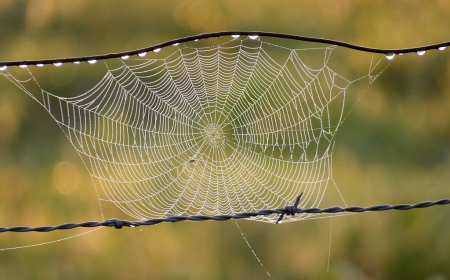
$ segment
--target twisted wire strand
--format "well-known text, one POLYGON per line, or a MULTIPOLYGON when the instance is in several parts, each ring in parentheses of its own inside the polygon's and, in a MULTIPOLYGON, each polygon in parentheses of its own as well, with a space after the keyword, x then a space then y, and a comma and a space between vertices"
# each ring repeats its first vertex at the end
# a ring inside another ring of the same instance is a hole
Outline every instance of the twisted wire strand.
POLYGON ((113 53, 100 55, 77 57, 53 59, 41 60, 10 61, 0 62, 0 67, 11 66, 29 65, 63 63, 68 63, 110 59, 115 58, 119 58, 123 56, 131 56, 153 51, 176 44, 188 42, 203 39, 213 38, 234 35, 253 36, 257 35, 266 37, 290 39, 300 41, 320 43, 334 45, 370 53, 389 54, 403 54, 429 50, 443 48, 450 46, 450 41, 429 45, 410 48, 396 49, 385 49, 366 47, 339 41, 330 39, 319 38, 278 33, 258 31, 222 31, 224 32, 206 33, 173 40, 169 41, 149 47, 125 52, 113 53))
POLYGON ((368 207, 363 207, 355 206, 343 208, 339 206, 327 208, 310 208, 304 209, 293 206, 285 206, 287 207, 271 210, 261 210, 254 212, 239 213, 235 215, 200 216, 174 216, 165 218, 151 219, 143 221, 131 221, 115 219, 111 219, 99 222, 68 223, 55 226, 27 227, 22 226, 6 228, 0 227, 0 233, 7 232, 46 232, 84 227, 90 228, 95 227, 112 227, 119 229, 126 227, 133 227, 155 225, 166 222, 195 221, 223 221, 235 219, 245 219, 258 216, 264 216, 276 214, 281 215, 292 215, 305 213, 310 214, 321 214, 326 213, 331 214, 343 212, 359 213, 372 211, 403 210, 419 209, 439 205, 445 205, 450 204, 450 199, 443 199, 435 201, 426 201, 415 204, 379 205, 368 207))

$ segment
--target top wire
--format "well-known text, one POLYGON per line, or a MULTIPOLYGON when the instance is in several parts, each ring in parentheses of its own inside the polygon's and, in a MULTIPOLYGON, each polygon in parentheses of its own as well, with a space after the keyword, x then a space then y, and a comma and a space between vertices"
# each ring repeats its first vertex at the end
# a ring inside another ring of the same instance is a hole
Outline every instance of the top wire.
POLYGON ((163 48, 169 46, 192 41, 196 41, 200 39, 214 38, 226 36, 232 36, 236 38, 240 36, 247 36, 255 38, 259 36, 289 39, 308 42, 313 42, 334 45, 370 53, 374 53, 385 54, 388 59, 392 59, 396 55, 400 55, 408 53, 416 53, 420 55, 424 54, 428 50, 443 50, 450 45, 450 41, 437 44, 422 46, 413 48, 395 49, 380 49, 360 46, 335 40, 286 34, 278 33, 255 31, 226 31, 222 32, 208 33, 173 40, 149 47, 125 52, 114 53, 92 56, 66 58, 43 60, 30 60, 18 61, 0 62, 0 70, 5 70, 9 66, 17 66, 25 68, 32 65, 41 67, 47 64, 52 64, 56 66, 60 66, 64 63, 77 63, 86 62, 93 64, 99 60, 103 60, 115 58, 121 58, 126 59, 133 55, 144 56, 148 52, 158 52, 163 48))

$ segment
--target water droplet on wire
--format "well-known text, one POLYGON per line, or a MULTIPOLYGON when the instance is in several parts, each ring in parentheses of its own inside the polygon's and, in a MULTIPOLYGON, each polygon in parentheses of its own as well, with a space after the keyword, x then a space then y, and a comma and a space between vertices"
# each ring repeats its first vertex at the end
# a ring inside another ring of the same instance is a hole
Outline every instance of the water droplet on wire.
POLYGON ((63 63, 61 62, 56 62, 52 64, 57 67, 62 66, 63 63))
POLYGON ((88 60, 87 62, 90 64, 94 64, 98 61, 96 60, 88 60))
POLYGON ((27 68, 27 65, 19 65, 20 68, 27 68))
POLYGON ((75 61, 72 63, 76 64, 80 64, 82 62, 78 61, 75 61))
POLYGON ((237 39, 241 36, 239 35, 232 35, 232 38, 237 39))
POLYGON ((174 43, 173 46, 178 46, 180 44, 178 43, 174 43))
POLYGON ((386 54, 385 55, 386 59, 391 60, 395 57, 395 54, 393 53, 388 53, 386 54))
POLYGON ((142 52, 138 54, 139 57, 143 57, 146 56, 147 53, 146 52, 142 52))
POLYGON ((417 53, 417 55, 421 56, 425 54, 425 50, 423 50, 415 52, 417 53))
POLYGON ((7 68, 7 66, 0 66, 0 71, 5 71, 7 68))
POLYGON ((153 52, 157 53, 161 51, 161 48, 156 48, 158 49, 154 49, 153 52))
POLYGON ((36 64, 37 67, 43 67, 45 65, 43 64, 36 64))
POLYGON ((259 38, 259 36, 257 35, 249 35, 248 38, 252 39, 250 40, 255 40, 259 38))
POLYGON ((442 46, 437 49, 441 51, 446 49, 446 46, 442 46))

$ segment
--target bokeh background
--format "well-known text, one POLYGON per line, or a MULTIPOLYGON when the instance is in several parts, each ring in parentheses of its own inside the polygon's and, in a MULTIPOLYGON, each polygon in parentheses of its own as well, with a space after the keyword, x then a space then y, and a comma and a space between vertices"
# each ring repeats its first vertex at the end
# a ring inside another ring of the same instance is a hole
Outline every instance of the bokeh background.
MULTIPOLYGON (((401 48, 450 41, 450 2, 446 0, 432 1, 407 0, 395 1, 208 1, 192 0, 188 1, 46 0, 0 0, 0 61, 81 56, 123 51, 145 47, 168 40, 201 33, 228 30, 259 30, 329 38, 372 47, 387 48, 401 48)), ((378 204, 412 203, 449 197, 450 165, 450 49, 442 52, 430 51, 420 57, 414 54, 398 57, 360 100, 339 132, 334 153, 334 178, 349 204, 366 206, 378 204)), ((274 279, 418 279, 437 280, 450 279, 450 208, 444 206, 404 212, 369 213, 329 219, 304 221, 276 226, 269 224, 246 221, 238 222, 253 249, 274 279)), ((125 230, 103 229, 61 242, 14 250, 0 251, 0 279, 270 279, 247 245, 233 221, 217 223, 183 223, 125 230)), ((45 110, 4 78, 0 76, 0 226, 36 226, 101 219, 96 193, 79 157, 45 110)), ((86 229, 69 232, 41 233, 4 233, 0 235, 0 248, 37 244, 84 233, 86 229)), ((54 87, 64 87, 64 79, 54 79, 54 87)))

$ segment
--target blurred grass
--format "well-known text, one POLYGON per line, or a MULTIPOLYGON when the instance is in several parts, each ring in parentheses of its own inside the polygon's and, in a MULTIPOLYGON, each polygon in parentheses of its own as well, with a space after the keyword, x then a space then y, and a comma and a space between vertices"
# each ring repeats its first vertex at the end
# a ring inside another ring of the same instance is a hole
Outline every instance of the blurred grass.
MULTIPOLYGON (((0 60, 40 59, 98 54, 136 49, 187 35, 225 30, 261 30, 335 39, 372 47, 400 48, 449 41, 450 1, 319 1, 136 1, 0 0, 0 60)), ((449 153, 450 133, 450 57, 448 49, 443 52, 429 51, 422 57, 411 55, 396 58, 394 62, 359 101, 338 133, 334 157, 334 177, 348 204, 371 205, 383 203, 410 203, 449 197, 450 166, 449 153)), ((240 226, 264 265, 275 279, 450 279, 450 239, 447 206, 403 212, 371 213, 334 218, 329 274, 327 268, 331 219, 305 221, 276 226, 261 223, 241 221, 240 226)), ((142 231, 134 229, 121 230, 103 229, 71 240, 32 248, 0 252, 0 279, 261 279, 267 276, 248 248, 233 222, 211 223, 183 223, 146 228, 142 231)), ((26 225, 33 226, 101 219, 97 196, 83 164, 48 114, 25 94, 0 76, 0 226, 26 225), (76 168, 79 175, 79 187, 69 194, 59 192, 53 181, 53 172, 60 162, 68 162, 76 168)), ((84 232, 79 230, 70 232, 16 234, 6 233, 0 235, 0 248, 40 243, 84 232)), ((358 67, 358 61, 351 61, 352 66, 358 67)))

